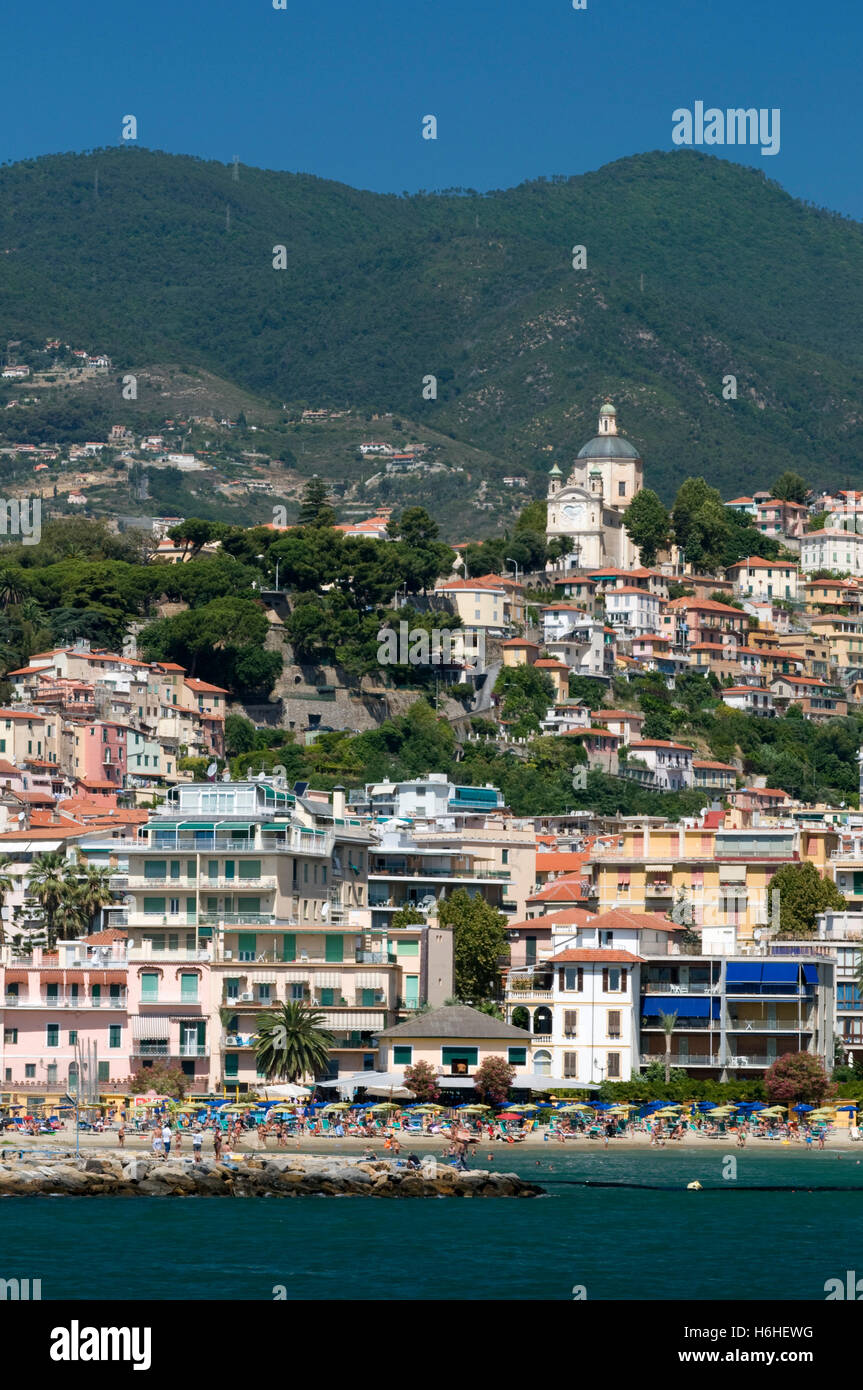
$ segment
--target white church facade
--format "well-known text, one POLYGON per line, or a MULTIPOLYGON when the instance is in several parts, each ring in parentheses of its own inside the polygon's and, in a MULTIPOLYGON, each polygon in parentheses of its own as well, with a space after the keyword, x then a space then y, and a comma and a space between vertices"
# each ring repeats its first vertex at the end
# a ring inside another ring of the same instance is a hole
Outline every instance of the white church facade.
POLYGON ((547 503, 547 540, 564 537, 571 541, 571 549, 562 562, 568 568, 585 569, 608 568, 638 568, 640 554, 623 527, 624 512, 643 485, 643 463, 635 447, 619 433, 615 408, 608 400, 601 408, 597 435, 581 448, 566 482, 557 464, 551 469, 547 503))

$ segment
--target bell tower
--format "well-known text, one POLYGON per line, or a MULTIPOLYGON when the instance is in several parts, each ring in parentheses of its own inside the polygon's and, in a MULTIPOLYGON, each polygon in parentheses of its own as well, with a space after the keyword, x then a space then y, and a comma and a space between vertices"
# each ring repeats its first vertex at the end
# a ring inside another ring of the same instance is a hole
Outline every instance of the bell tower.
POLYGON ((616 436, 618 432, 617 424, 616 409, 610 400, 606 400, 600 410, 598 432, 599 436, 616 436))

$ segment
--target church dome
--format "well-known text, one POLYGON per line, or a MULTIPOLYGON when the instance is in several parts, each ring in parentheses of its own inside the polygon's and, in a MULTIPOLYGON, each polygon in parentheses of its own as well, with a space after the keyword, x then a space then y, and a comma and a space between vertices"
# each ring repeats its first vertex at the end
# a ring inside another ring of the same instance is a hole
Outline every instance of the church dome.
POLYGON ((612 402, 606 401, 601 408, 600 412, 600 416, 612 416, 616 415, 616 410, 612 402))
POLYGON ((640 458, 638 451, 629 441, 618 435, 607 434, 590 439, 578 452, 577 459, 602 459, 617 458, 636 459, 640 458))

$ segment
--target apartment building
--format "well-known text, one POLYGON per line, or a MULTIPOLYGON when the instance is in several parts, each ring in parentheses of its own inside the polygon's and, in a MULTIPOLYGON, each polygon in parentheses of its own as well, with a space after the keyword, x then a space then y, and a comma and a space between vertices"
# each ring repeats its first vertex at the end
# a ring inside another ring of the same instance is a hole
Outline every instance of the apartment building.
POLYGON ((799 568, 795 563, 766 560, 758 556, 750 556, 727 568, 726 574, 734 583, 735 596, 766 600, 778 598, 791 601, 797 601, 799 568))

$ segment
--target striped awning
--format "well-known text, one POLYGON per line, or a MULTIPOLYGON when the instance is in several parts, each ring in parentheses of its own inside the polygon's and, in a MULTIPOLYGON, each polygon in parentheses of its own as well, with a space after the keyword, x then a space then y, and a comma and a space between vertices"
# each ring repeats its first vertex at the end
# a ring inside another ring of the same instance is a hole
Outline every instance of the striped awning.
POLYGON ((384 1011, 370 1012, 360 1012, 353 1010, 336 1013, 323 1010, 324 1026, 330 1029, 343 1031, 348 1030, 352 1031, 357 1030, 373 1031, 382 1029, 385 1025, 385 1016, 384 1011))
POLYGON ((250 984, 265 984, 276 985, 278 977, 274 971, 246 971, 245 976, 250 984))
POLYGON ((164 1017, 156 1016, 152 1017, 135 1017, 131 1018, 132 1030, 132 1036, 134 1040, 168 1041, 170 1034, 170 1020, 164 1017))
POLYGON ((368 988, 381 989, 385 988, 385 977, 379 972, 359 972, 353 976, 355 984, 361 988, 368 988))
POLYGON ((332 972, 315 972, 313 979, 315 984, 320 987, 327 988, 340 988, 342 981, 341 972, 334 971, 332 972))
POLYGON ((288 983, 307 983, 310 979, 310 970, 307 966, 305 969, 292 970, 281 973, 280 978, 288 983))
POLYGON ((40 970, 40 980, 42 983, 49 982, 53 983, 62 981, 64 976, 62 970, 54 969, 40 970))
POLYGON ((7 969, 5 976, 5 982, 7 985, 13 983, 18 984, 27 983, 29 977, 27 971, 19 970, 7 969))

